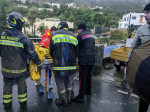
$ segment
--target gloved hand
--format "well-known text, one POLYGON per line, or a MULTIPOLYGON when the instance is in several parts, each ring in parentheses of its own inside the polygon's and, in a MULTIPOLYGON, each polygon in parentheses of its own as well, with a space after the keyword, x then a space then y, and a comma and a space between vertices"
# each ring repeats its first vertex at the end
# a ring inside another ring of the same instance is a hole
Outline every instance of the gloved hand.
POLYGON ((42 63, 39 67, 38 65, 37 67, 40 72, 42 68, 42 63))
POLYGON ((43 67, 43 69, 48 70, 49 70, 49 64, 45 64, 44 62, 43 67))
POLYGON ((129 62, 125 62, 125 67, 127 67, 128 63, 129 62))

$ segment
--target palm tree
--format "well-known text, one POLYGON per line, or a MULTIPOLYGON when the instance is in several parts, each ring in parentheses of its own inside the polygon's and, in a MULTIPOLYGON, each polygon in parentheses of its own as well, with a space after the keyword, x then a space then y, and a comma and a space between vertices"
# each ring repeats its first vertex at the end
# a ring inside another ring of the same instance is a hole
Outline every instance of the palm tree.
POLYGON ((33 7, 30 8, 32 9, 30 9, 28 14, 27 17, 30 24, 32 28, 32 34, 35 35, 35 25, 36 19, 38 14, 37 9, 34 5, 33 7))

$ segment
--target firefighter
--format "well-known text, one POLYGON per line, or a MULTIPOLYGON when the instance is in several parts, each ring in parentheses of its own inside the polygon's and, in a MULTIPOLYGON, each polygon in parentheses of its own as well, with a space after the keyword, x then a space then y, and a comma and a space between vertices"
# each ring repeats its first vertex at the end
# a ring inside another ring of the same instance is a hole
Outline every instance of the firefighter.
POLYGON ((77 31, 78 35, 77 37, 79 44, 79 54, 78 58, 79 70, 79 91, 78 96, 76 96, 74 100, 75 102, 79 102, 83 103, 84 101, 84 94, 86 94, 90 95, 91 93, 91 75, 92 77, 91 72, 92 68, 95 63, 95 41, 93 36, 88 30, 87 32, 87 27, 85 23, 80 23, 78 26, 77 31))
POLYGON ((44 34, 42 36, 40 44, 46 48, 50 47, 49 46, 52 33, 58 29, 54 26, 52 27, 50 28, 52 29, 46 29, 44 34))
POLYGON ((73 28, 71 28, 68 30, 74 34, 75 33, 73 28))
MULTIPOLYGON (((47 48, 49 48, 50 40, 53 32, 57 31, 57 28, 54 26, 52 26, 51 29, 46 29, 44 34, 42 36, 40 44, 44 47, 47 48)), ((44 66, 43 66, 46 71, 47 74, 49 66, 49 65, 44 64, 44 66)), ((49 75, 50 73, 49 80, 49 84, 51 81, 51 70, 49 70, 49 75)), ((38 85, 36 80, 35 85, 38 85)), ((50 87, 51 88, 53 88, 51 84, 50 87)), ((46 75, 45 77, 47 77, 46 75)), ((45 82, 45 84, 46 84, 46 83, 45 82)))
POLYGON ((54 32, 53 32, 50 44, 50 53, 53 58, 53 68, 55 80, 57 87, 59 98, 55 100, 56 105, 58 105, 67 106, 71 101, 71 96, 73 81, 73 74, 75 73, 76 67, 76 60, 77 54, 78 48, 77 50, 78 41, 75 35, 69 31, 68 24, 65 22, 60 22, 58 26, 58 30, 54 32))
POLYGON ((11 108, 13 98, 12 93, 13 84, 14 85, 18 85, 18 98, 21 108, 25 108, 27 104, 27 86, 25 80, 26 80, 26 76, 29 73, 27 63, 27 57, 31 59, 37 64, 39 70, 40 69, 42 65, 37 54, 35 51, 34 46, 31 41, 26 35, 22 33, 22 27, 25 22, 25 21, 22 16, 18 13, 17 12, 13 12, 9 14, 8 21, 8 28, 4 31, 0 37, 0 53, 2 64, 2 69, 1 69, 3 77, 4 84, 3 89, 3 104, 5 109, 11 108))

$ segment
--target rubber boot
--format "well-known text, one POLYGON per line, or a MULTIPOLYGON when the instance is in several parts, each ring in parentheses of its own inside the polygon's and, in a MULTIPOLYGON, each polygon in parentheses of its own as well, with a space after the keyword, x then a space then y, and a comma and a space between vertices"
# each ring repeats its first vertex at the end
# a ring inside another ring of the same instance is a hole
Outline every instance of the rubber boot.
POLYGON ((12 102, 8 103, 3 103, 4 107, 4 109, 10 109, 12 106, 12 102))
POLYGON ((72 89, 71 94, 71 100, 75 99, 74 98, 74 91, 72 89))
POLYGON ((68 91, 66 92, 67 94, 67 99, 69 105, 71 102, 72 95, 72 91, 68 91))
POLYGON ((67 98, 65 94, 62 94, 58 96, 61 97, 55 100, 55 104, 59 106, 68 106, 68 103, 67 98))
POLYGON ((20 102, 20 107, 24 109, 24 107, 25 109, 27 105, 27 101, 23 102, 20 102))
POLYGON ((84 95, 80 96, 79 95, 77 96, 72 100, 75 102, 84 103, 85 102, 84 99, 84 95))

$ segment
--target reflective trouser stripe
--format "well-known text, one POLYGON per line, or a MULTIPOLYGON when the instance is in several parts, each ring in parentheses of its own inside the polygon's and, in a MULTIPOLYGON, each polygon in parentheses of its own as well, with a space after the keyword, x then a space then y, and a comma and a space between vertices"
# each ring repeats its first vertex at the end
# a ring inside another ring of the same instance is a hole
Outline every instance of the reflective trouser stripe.
POLYGON ((4 103, 8 103, 12 102, 12 94, 8 94, 10 95, 3 95, 3 101, 4 103))
POLYGON ((18 95, 18 98, 22 98, 27 96, 27 93, 20 95, 18 95))
POLYGON ((3 99, 4 104, 5 103, 9 103, 12 102, 12 99, 5 100, 3 99))
POLYGON ((76 68, 76 66, 70 66, 66 67, 53 67, 53 70, 75 70, 76 68))
POLYGON ((73 89, 71 88, 66 89, 69 91, 73 89))
POLYGON ((19 102, 23 102, 27 101, 27 98, 22 98, 24 99, 19 99, 19 102))
POLYGON ((3 98, 12 98, 12 94, 8 95, 3 95, 3 98))
POLYGON ((2 68, 3 73, 4 72, 13 73, 22 73, 26 71, 27 69, 27 68, 20 70, 9 70, 11 69, 2 68))
POLYGON ((59 92, 61 93, 62 94, 63 94, 67 91, 65 89, 59 92))
POLYGON ((19 102, 23 102, 27 101, 27 93, 20 95, 18 95, 18 98, 19 102))

